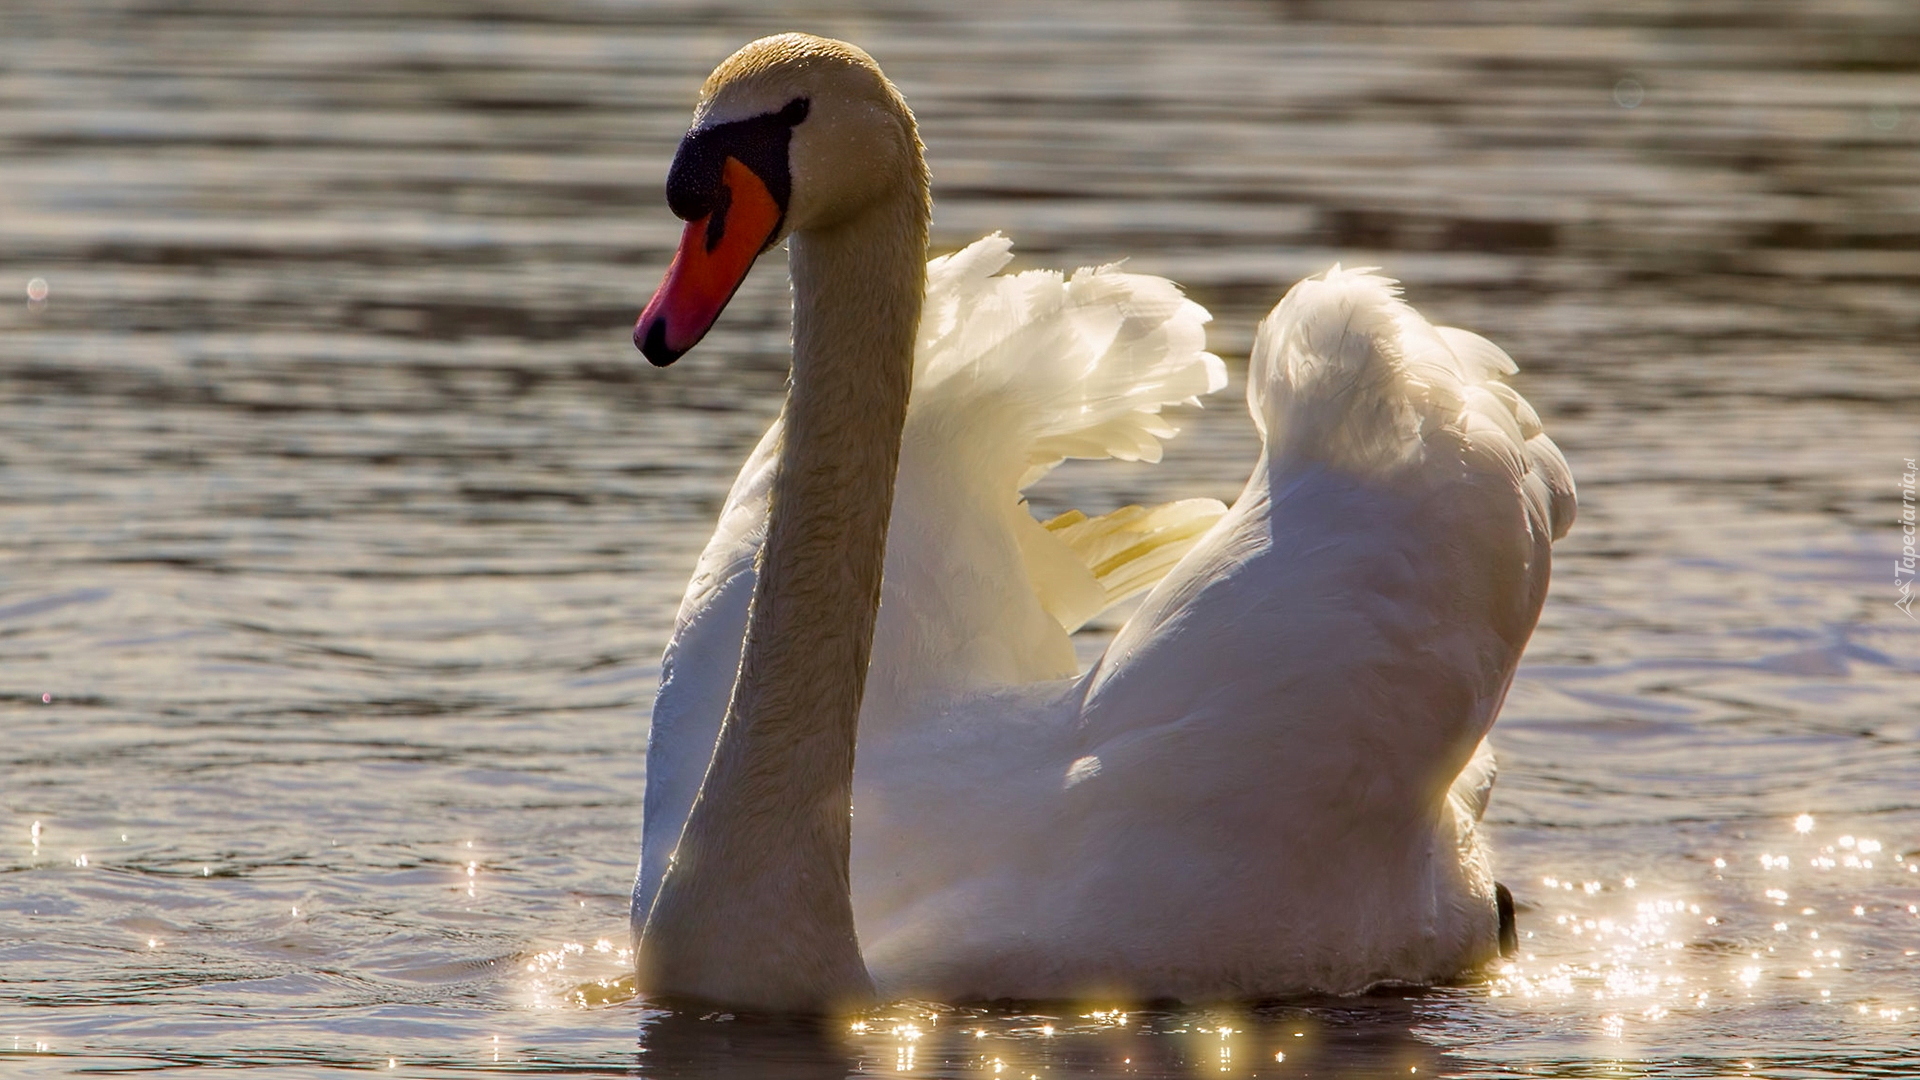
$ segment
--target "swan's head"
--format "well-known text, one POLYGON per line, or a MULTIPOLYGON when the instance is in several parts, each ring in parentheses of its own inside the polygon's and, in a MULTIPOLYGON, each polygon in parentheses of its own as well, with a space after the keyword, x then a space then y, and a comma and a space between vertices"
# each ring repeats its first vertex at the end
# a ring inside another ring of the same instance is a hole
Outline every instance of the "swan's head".
POLYGON ((654 365, 668 365, 692 348, 710 328, 758 256, 793 233, 829 229, 899 191, 924 190, 920 148, 912 114, 872 58, 852 44, 793 32, 753 41, 723 62, 705 82, 692 127, 681 143, 668 176, 667 193, 670 209, 688 223, 666 278, 635 325, 634 342, 654 365))

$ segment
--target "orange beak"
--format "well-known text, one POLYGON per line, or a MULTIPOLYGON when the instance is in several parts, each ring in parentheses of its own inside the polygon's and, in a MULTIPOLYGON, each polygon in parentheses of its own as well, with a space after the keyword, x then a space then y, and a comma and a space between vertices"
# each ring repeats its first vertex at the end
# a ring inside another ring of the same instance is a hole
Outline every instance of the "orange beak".
POLYGON ((729 157, 723 162, 719 202, 709 214, 688 223, 665 279, 637 321, 633 335, 634 343, 655 366, 667 366, 695 346, 713 325, 762 251, 767 249, 780 226, 784 211, 759 175, 736 159, 729 157))

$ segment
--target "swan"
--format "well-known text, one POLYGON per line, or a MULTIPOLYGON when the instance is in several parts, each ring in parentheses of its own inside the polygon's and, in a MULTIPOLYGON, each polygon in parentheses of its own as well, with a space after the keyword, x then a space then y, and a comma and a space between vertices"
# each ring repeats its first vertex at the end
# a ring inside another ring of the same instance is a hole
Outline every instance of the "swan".
POLYGON ((1545 597, 1552 545, 1576 508, 1570 471, 1529 405, 1503 381, 1516 366, 1485 338, 1423 320, 1378 273, 1337 267, 1294 286, 1261 324, 1249 366, 1247 402, 1264 447, 1232 507, 1203 499, 1037 523, 1018 492, 1066 456, 1158 459, 1164 408, 1220 389, 1225 369, 1204 347, 1206 313, 1164 280, 1111 267, 1004 275, 1010 245, 998 235, 927 263, 928 178, 912 113, 870 56, 846 43, 789 33, 749 43, 710 76, 668 178, 669 207, 688 224, 665 280, 635 325, 634 343, 661 367, 695 347, 760 254, 788 240, 794 303, 792 376, 784 409, 738 475, 676 617, 649 738, 643 851, 632 900, 640 985, 648 993, 775 1011, 832 1011, 874 998, 1245 998, 1443 980, 1494 956, 1503 928, 1478 824, 1495 775, 1485 740, 1545 597), (1067 634, 1095 612, 1144 589, 1148 594, 1095 665, 1079 673, 1067 634))

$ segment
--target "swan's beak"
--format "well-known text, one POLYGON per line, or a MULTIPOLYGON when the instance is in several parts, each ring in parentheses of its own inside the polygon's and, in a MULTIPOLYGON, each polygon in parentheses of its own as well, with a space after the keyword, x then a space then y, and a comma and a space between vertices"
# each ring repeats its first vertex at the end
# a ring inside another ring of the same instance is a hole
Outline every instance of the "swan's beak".
POLYGON ((688 223, 665 279, 636 323, 632 340, 654 366, 667 366, 694 347, 713 325, 761 252, 771 245, 784 212, 764 181, 750 168, 729 156, 723 163, 719 194, 709 214, 688 223))

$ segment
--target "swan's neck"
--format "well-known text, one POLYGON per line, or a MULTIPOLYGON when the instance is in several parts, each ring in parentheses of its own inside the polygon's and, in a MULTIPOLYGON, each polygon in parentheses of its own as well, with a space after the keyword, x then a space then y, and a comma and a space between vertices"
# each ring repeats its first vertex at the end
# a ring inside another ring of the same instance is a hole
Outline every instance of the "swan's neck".
POLYGON ((849 891, 850 817, 855 738, 880 592, 888 520, 925 280, 927 201, 923 184, 828 230, 795 234, 790 248, 795 311, 793 371, 764 547, 739 673, 711 764, 643 933, 639 957, 645 988, 652 992, 783 1011, 820 1011, 866 999, 872 990, 855 935, 849 891))

